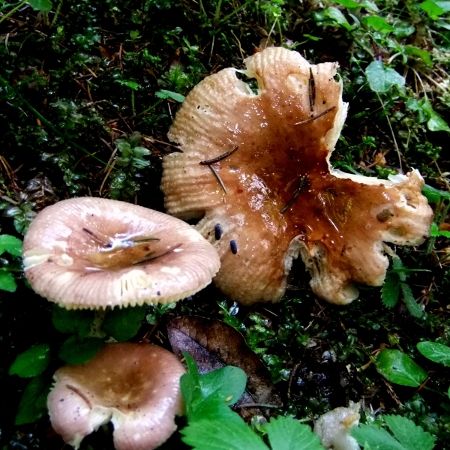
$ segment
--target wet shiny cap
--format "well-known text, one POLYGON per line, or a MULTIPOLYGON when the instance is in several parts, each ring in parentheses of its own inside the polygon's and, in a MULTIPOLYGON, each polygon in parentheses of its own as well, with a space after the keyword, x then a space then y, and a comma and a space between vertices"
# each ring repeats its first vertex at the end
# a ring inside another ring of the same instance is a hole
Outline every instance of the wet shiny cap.
POLYGON ((220 266, 220 261, 216 250, 189 224, 168 215, 129 203, 99 198, 83 197, 64 200, 42 210, 33 221, 24 239, 23 259, 25 274, 33 289, 42 296, 68 309, 118 307, 173 302, 191 295, 208 285, 220 266))
POLYGON ((111 420, 114 427, 113 435, 115 449, 120 450, 151 450, 158 447, 167 440, 176 428, 174 418, 183 411, 180 389, 180 378, 185 371, 183 366, 174 354, 158 346, 147 344, 120 343, 107 345, 86 364, 65 366, 57 370, 54 376, 54 385, 49 394, 47 402, 51 424, 55 431, 63 437, 64 441, 77 449, 83 438, 111 420))
POLYGON ((333 169, 329 161, 346 117, 347 105, 342 100, 342 84, 336 77, 337 63, 310 64, 297 52, 279 47, 270 47, 247 58, 243 70, 228 68, 206 78, 191 91, 177 113, 168 135, 183 151, 164 156, 162 185, 167 212, 183 219, 201 219, 196 228, 217 248, 221 258, 221 269, 213 281, 231 298, 245 304, 261 301, 277 301, 283 296, 293 259, 300 255, 311 276, 311 286, 315 294, 333 303, 345 304, 359 296, 355 284, 378 285, 383 283, 388 265, 384 241, 402 245, 418 245, 428 233, 433 213, 421 191, 424 181, 417 171, 391 177, 387 180, 348 174, 333 169), (221 230, 221 238, 216 240, 218 223, 221 230))

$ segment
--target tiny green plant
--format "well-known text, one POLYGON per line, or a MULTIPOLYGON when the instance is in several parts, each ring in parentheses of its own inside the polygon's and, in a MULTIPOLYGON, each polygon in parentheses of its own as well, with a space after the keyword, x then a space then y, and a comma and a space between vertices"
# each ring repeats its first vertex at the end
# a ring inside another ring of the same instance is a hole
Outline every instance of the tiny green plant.
POLYGON ((396 255, 392 257, 392 268, 387 273, 386 278, 381 291, 381 296, 383 304, 388 308, 392 308, 396 306, 401 298, 411 316, 417 318, 422 318, 424 315, 424 310, 417 302, 414 296, 411 288, 407 281, 409 274, 412 270, 405 267, 401 259, 396 255))
POLYGON ((46 408, 46 399, 50 386, 45 374, 50 362, 50 345, 42 343, 33 345, 18 355, 9 368, 9 375, 15 375, 24 379, 29 379, 22 393, 19 403, 15 418, 15 425, 21 425, 34 422, 41 418, 45 414, 46 408))
POLYGON ((3 261, 2 267, 0 269, 0 290, 11 292, 15 292, 17 288, 16 278, 15 274, 21 272, 21 269, 18 260, 22 253, 22 241, 18 238, 14 236, 6 234, 0 235, 0 256, 3 261), (11 257, 12 261, 10 259, 3 256, 5 253, 11 257))
POLYGON ((140 145, 141 137, 139 133, 132 133, 130 136, 116 139, 115 144, 115 150, 110 163, 107 169, 107 175, 102 185, 103 186, 109 175, 109 181, 110 197, 114 199, 129 200, 133 198, 140 188, 140 184, 138 180, 141 175, 142 170, 149 168, 151 164, 148 158, 150 154, 150 150, 140 145))

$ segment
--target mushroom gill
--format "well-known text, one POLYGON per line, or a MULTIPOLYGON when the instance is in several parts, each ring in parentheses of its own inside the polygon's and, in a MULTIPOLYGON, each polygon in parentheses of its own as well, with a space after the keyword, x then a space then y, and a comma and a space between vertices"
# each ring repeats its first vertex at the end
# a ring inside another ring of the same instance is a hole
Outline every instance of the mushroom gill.
POLYGON ((174 217, 136 205, 114 200, 88 197, 80 197, 61 201, 42 210, 33 221, 25 237, 23 258, 25 274, 33 289, 39 294, 68 309, 118 307, 140 305, 146 303, 168 303, 184 298, 197 292, 209 284, 220 266, 219 258, 215 249, 190 225, 174 217))
POLYGON ((316 294, 330 302, 344 304, 354 300, 359 293, 353 284, 381 285, 389 262, 383 251, 383 241, 403 245, 420 244, 428 232, 433 213, 421 191, 423 179, 415 169, 406 175, 397 175, 387 180, 347 174, 331 168, 329 161, 345 119, 347 106, 342 100, 342 85, 335 78, 337 65, 333 63, 309 64, 299 53, 282 48, 272 47, 247 58, 245 71, 228 68, 207 77, 192 90, 178 112, 168 135, 183 150, 164 157, 162 186, 168 213, 184 219, 201 219, 196 227, 217 249, 221 257, 221 268, 215 279, 216 285, 232 298, 246 304, 261 301, 278 301, 286 290, 286 279, 294 259, 300 254, 311 276, 311 287, 316 294), (257 80, 258 89, 255 93, 247 83, 239 79, 238 73, 257 80))

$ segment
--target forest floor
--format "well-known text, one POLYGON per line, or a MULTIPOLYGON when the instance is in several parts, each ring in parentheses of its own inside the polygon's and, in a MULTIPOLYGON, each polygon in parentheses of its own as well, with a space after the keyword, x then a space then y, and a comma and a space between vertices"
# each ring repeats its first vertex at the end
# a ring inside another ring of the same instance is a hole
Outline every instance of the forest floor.
MULTIPOLYGON (((202 79, 227 67, 243 68, 243 59, 273 45, 297 51, 311 63, 338 62, 344 101, 349 103, 349 113, 330 163, 344 172, 383 177, 417 168, 426 181, 423 191, 435 213, 430 236, 421 246, 391 246, 391 267, 384 288, 361 286, 359 298, 346 306, 332 305, 313 295, 308 275, 300 259, 294 264, 288 280, 288 290, 280 302, 241 306, 212 285, 190 298, 171 305, 123 309, 110 319, 102 340, 148 341, 170 348, 168 331, 177 317, 201 317, 229 325, 244 337, 248 351, 256 354, 268 371, 271 396, 265 403, 272 404, 250 422, 255 429, 270 417, 290 415, 311 426, 316 417, 334 408, 361 400, 361 423, 385 426, 382 415, 393 414, 408 418, 436 438, 436 449, 450 449, 450 356, 444 352, 442 359, 421 353, 416 345, 422 341, 443 345, 443 351, 450 345, 450 219, 449 84, 450 30, 448 2, 375 0, 298 1, 288 0, 136 0, 92 2, 87 0, 4 1, 0 4, 0 254, 0 342, 1 368, 0 449, 61 449, 65 444, 51 428, 44 402, 56 368, 96 349, 99 343, 83 332, 98 318, 92 311, 66 313, 33 292, 23 275, 19 246, 33 217, 45 207, 70 197, 93 196, 124 201, 165 212, 161 188, 162 158, 175 150, 166 135, 184 98, 202 79), (17 357, 31 348, 45 349, 47 365, 20 377, 10 369, 17 357), (397 350, 396 371, 379 357, 386 350, 397 350)), ((82 442, 81 450, 112 448, 111 429, 103 427, 82 442)), ((176 432, 163 448, 190 448, 176 432)), ((194 319, 192 333, 203 333, 194 319)))

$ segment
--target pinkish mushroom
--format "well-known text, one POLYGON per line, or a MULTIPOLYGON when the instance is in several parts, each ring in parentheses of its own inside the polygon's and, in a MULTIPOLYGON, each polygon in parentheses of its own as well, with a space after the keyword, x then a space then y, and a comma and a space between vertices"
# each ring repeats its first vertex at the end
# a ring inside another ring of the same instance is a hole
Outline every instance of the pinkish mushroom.
POLYGON ((111 420, 114 427, 113 435, 115 449, 120 450, 150 450, 156 448, 166 441, 176 429, 175 416, 183 413, 179 379, 185 371, 183 366, 174 354, 156 345, 144 344, 121 343, 106 345, 95 357, 85 364, 65 366, 57 370, 54 376, 55 383, 49 394, 47 403, 52 427, 71 446, 78 448, 83 438, 111 420))
POLYGON ((220 266, 219 258, 215 249, 189 224, 168 215, 139 206, 123 202, 98 198, 85 197, 61 201, 42 210, 33 221, 24 239, 24 250, 23 257, 25 273, 33 289, 42 296, 66 308, 98 308, 132 306, 147 303, 168 303, 184 298, 197 292, 209 284, 220 266))
POLYGON ((183 219, 201 219, 196 228, 217 248, 221 258, 221 268, 214 282, 232 298, 246 304, 258 301, 277 301, 283 296, 293 259, 301 256, 311 276, 311 287, 316 294, 332 303, 345 304, 355 299, 358 294, 355 283, 377 286, 383 284, 389 260, 384 252, 384 241, 406 246, 420 244, 428 232, 433 213, 421 191, 424 181, 416 170, 384 180, 341 172, 332 168, 329 161, 345 119, 347 106, 342 100, 342 86, 335 78, 337 64, 332 63, 309 64, 298 52, 272 47, 245 59, 246 70, 228 68, 206 78, 193 89, 178 112, 168 135, 183 150, 164 157, 162 185, 167 212, 183 219), (258 85, 257 94, 236 76, 238 72, 255 79, 258 85))

